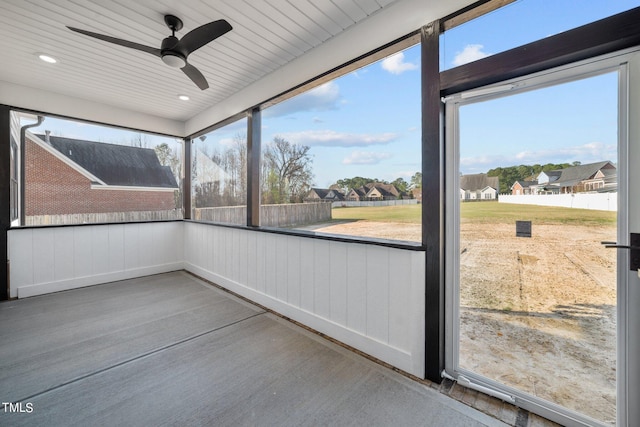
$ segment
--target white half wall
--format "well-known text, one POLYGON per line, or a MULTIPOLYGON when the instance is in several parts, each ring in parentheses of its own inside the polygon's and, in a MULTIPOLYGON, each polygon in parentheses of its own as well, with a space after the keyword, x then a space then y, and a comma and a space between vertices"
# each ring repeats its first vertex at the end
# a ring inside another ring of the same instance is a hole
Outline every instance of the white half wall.
POLYGON ((10 297, 26 297, 176 270, 183 269, 183 222, 157 222, 155 223, 139 223, 10 229, 8 233, 8 256, 10 264, 10 297))
POLYGON ((185 221, 184 236, 185 269, 277 312, 414 375, 424 378, 424 327, 425 309, 424 286, 425 281, 424 252, 377 246, 258 232, 185 221))

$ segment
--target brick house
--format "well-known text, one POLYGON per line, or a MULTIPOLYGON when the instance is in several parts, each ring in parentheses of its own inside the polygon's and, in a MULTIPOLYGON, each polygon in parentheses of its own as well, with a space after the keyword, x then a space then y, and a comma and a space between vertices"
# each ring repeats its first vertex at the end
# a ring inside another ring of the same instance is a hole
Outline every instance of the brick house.
POLYGON ((512 195, 522 195, 531 194, 531 186, 537 185, 537 181, 523 180, 517 180, 511 187, 512 195))
POLYGON ((370 182, 359 188, 354 188, 349 191, 346 196, 346 199, 350 201, 370 201, 393 200, 404 198, 406 195, 398 190, 393 184, 387 184, 375 182, 370 182))
POLYGON ((176 180, 169 167, 161 165, 153 149, 124 146, 45 135, 35 135, 28 132, 26 136, 25 161, 25 216, 151 211, 167 211, 176 209, 174 193, 178 188, 176 180))
POLYGON ((338 189, 332 189, 312 188, 304 200, 306 202, 336 202, 345 200, 344 194, 342 194, 338 189))

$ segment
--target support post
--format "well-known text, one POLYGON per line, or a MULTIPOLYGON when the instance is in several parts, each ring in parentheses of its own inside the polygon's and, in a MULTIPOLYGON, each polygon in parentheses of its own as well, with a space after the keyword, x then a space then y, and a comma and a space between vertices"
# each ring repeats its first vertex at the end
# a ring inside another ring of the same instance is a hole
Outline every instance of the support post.
POLYGON ((247 184, 247 226, 252 227, 258 227, 260 224, 260 171, 261 149, 261 112, 259 108, 254 108, 248 113, 247 132, 247 184))
POLYGON ((9 298, 9 271, 8 248, 8 231, 11 225, 11 215, 10 204, 11 200, 10 189, 10 174, 11 158, 10 154, 11 146, 11 127, 10 108, 5 105, 0 105, 0 205, 2 208, 0 210, 0 300, 5 300, 9 298))
POLYGON ((431 381, 441 383, 441 373, 444 368, 444 215, 445 210, 444 177, 444 149, 442 133, 442 110, 440 94, 439 50, 440 22, 435 21, 421 28, 422 97, 422 241, 426 250, 425 273, 425 377, 431 381))

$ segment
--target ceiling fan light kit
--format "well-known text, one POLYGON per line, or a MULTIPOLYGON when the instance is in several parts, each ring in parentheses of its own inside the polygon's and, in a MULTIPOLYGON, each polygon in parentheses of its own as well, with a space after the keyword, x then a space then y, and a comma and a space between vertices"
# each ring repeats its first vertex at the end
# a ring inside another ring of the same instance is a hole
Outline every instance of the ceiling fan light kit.
POLYGON ((162 41, 160 49, 80 29, 67 26, 72 31, 111 43, 149 53, 161 58, 164 63, 175 68, 179 68, 202 90, 206 90, 209 86, 205 78, 199 70, 188 62, 188 56, 198 49, 230 31, 232 27, 226 20, 222 19, 205 24, 191 31, 180 39, 175 36, 175 32, 183 28, 183 22, 174 15, 165 15, 164 20, 166 25, 172 31, 172 35, 167 37, 162 41))

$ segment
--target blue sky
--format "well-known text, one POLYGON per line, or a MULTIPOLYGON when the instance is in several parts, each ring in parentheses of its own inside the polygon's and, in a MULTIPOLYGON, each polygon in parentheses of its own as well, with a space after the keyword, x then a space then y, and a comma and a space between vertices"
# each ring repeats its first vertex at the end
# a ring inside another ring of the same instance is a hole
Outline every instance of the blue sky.
MULTIPOLYGON (((277 136, 311 147, 315 186, 326 187, 338 179, 359 176, 392 180, 401 177, 407 180, 420 169, 420 53, 418 45, 316 88, 263 112, 263 142, 267 143, 277 136)), ((485 172, 492 167, 534 163, 615 160, 616 128, 616 75, 606 75, 587 80, 464 107, 461 111, 461 172, 466 173, 485 172)), ((546 1, 521 0, 450 31, 441 38, 441 68, 449 68, 566 30, 640 5, 639 0, 550 0, 546 1)), ((61 135, 105 142, 126 143, 133 138, 130 133, 71 122, 67 125, 48 118, 43 127, 61 135)), ((238 126, 231 125, 210 135, 205 143, 224 143, 245 130, 238 126)), ((150 146, 160 142, 176 143, 172 138, 157 139, 149 135, 150 146)))
POLYGON ((463 174, 487 172, 491 168, 524 164, 569 163, 579 161, 584 164, 607 160, 617 163, 617 72, 602 75, 533 91, 462 106, 460 110, 460 169, 463 174))
POLYGON ((391 181, 399 177, 407 179, 420 169, 420 48, 416 46, 391 57, 351 73, 265 111, 263 118, 263 139, 270 142, 277 135, 292 142, 310 146, 313 159, 317 186, 326 187, 339 179, 357 176, 383 179, 391 181))

